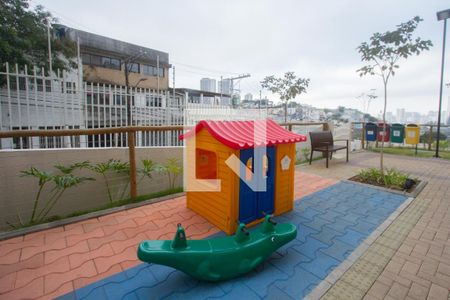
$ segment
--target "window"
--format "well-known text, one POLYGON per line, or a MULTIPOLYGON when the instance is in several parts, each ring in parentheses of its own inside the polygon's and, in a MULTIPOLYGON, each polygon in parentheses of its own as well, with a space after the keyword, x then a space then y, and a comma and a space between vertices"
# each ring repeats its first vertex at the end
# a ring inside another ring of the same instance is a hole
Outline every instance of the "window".
MULTIPOLYGON (((151 76, 158 76, 158 68, 154 66, 142 64, 143 74, 151 76)), ((164 77, 164 69, 165 68, 161 67, 159 69, 159 77, 164 77)))
POLYGON ((146 106, 149 107, 162 107, 162 98, 159 96, 157 97, 149 95, 146 95, 146 106))
POLYGON ((76 83, 74 82, 65 82, 65 91, 64 89, 64 85, 61 85, 61 93, 74 94, 77 92, 76 89, 76 83))
POLYGON ((103 93, 88 93, 87 92, 86 97, 87 104, 98 104, 102 105, 105 104, 109 105, 110 103, 109 98, 109 94, 103 93))
MULTIPOLYGON (((36 83, 37 85, 36 90, 42 92, 44 91, 44 86, 43 79, 36 79, 36 83)), ((47 92, 51 92, 51 81, 49 80, 45 80, 45 91, 47 92)))
MULTIPOLYGON (((42 148, 62 148, 63 146, 63 137, 59 136, 57 137, 39 137, 39 147, 42 148)), ((53 126, 55 127, 39 127, 40 130, 57 130, 62 128, 58 126, 53 126)))
POLYGON ((129 72, 135 73, 139 73, 140 72, 139 68, 139 64, 137 63, 127 63, 127 67, 129 72))
POLYGON ((87 64, 87 65, 91 64, 90 59, 90 54, 82 53, 81 56, 82 64, 87 64))
MULTIPOLYGON (((70 136, 70 144, 72 148, 79 148, 81 144, 80 141, 80 136, 70 136)), ((80 129, 80 126, 68 126, 69 129, 80 129)))
POLYGON ((121 61, 118 59, 111 58, 110 65, 112 69, 122 70, 121 69, 121 61))
MULTIPOLYGON (((12 148, 15 149, 29 149, 30 147, 30 138, 28 137, 16 137, 14 138, 13 139, 13 143, 12 148)), ((27 130, 30 128, 26 127, 13 127, 12 130, 27 130)))
POLYGON ((253 176, 253 160, 251 156, 247 161, 246 165, 245 180, 247 181, 251 181, 253 176))
POLYGON ((118 94, 114 94, 113 97, 114 105, 126 105, 126 99, 125 95, 118 94))
POLYGON ((102 66, 102 57, 97 55, 91 55, 90 62, 91 65, 100 66, 102 66))
POLYGON ((267 156, 268 155, 264 155, 262 159, 263 159, 262 162, 262 176, 263 178, 267 178, 269 173, 269 160, 267 156))
POLYGON ((217 179, 217 157, 214 152, 201 149, 196 149, 196 179, 217 179))
POLYGON ((105 56, 94 55, 92 54, 83 53, 81 56, 83 65, 84 64, 98 66, 105 68, 120 70, 121 70, 121 61, 118 59, 105 56))

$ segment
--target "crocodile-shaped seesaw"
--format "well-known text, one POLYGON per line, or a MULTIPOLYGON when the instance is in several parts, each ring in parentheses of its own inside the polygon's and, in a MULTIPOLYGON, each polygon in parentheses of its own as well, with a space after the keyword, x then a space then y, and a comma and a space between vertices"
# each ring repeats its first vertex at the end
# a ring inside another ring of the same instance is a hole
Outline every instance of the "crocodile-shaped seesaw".
POLYGON ((276 224, 271 215, 267 215, 259 229, 249 232, 243 223, 239 224, 235 235, 201 240, 187 240, 184 228, 179 224, 173 240, 148 240, 140 243, 137 254, 139 259, 145 262, 165 265, 179 270, 199 280, 212 281, 217 281, 229 279, 245 274, 255 268, 271 255, 275 251, 282 246, 296 238, 297 232, 296 226, 288 223, 276 224))

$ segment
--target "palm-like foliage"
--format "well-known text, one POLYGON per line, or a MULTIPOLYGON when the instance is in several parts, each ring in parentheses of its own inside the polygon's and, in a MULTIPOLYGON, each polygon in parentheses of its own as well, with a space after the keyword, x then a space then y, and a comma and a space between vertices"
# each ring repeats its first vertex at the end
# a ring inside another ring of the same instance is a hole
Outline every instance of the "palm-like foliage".
POLYGON ((160 166, 156 163, 153 161, 149 159, 143 159, 141 160, 142 164, 142 169, 141 167, 138 171, 141 175, 139 182, 143 180, 146 177, 150 179, 154 178, 153 177, 152 173, 160 169, 160 166))
MULTIPOLYGON (((122 162, 118 160, 111 159, 106 162, 97 163, 88 165, 89 169, 97 173, 102 175, 107 189, 108 198, 110 203, 114 202, 113 201, 110 182, 107 173, 125 174, 129 174, 130 170, 129 162, 122 162)), ((122 196, 123 196, 129 184, 127 184, 122 192, 122 196)))
POLYGON ((168 177, 169 184, 169 188, 172 189, 175 187, 175 182, 179 175, 182 173, 183 169, 179 160, 175 158, 169 158, 165 164, 158 167, 158 171, 165 173, 168 177))
POLYGON ((85 181, 94 180, 93 178, 76 176, 72 172, 77 169, 81 169, 87 167, 87 162, 73 164, 68 166, 56 165, 55 168, 59 170, 62 174, 53 174, 49 172, 42 171, 34 167, 31 167, 27 170, 21 171, 21 176, 26 177, 33 177, 37 179, 39 188, 36 194, 30 219, 26 224, 22 222, 19 215, 19 220, 22 225, 29 225, 39 223, 45 219, 61 197, 68 188, 74 187, 85 181), (44 201, 44 206, 39 210, 39 204, 41 201, 43 189, 49 184, 53 185, 50 191, 44 201))

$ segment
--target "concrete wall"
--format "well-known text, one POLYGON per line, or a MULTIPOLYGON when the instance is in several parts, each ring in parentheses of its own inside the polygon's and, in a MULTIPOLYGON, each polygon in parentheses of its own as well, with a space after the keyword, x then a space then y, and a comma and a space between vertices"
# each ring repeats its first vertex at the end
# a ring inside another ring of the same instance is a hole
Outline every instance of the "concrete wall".
MULTIPOLYGON (((105 162, 111 158, 123 161, 128 161, 128 148, 112 148, 110 149, 73 149, 39 150, 0 151, 0 230, 7 228, 6 221, 17 225, 17 215, 18 211, 23 220, 28 220, 31 214, 34 198, 38 189, 37 179, 28 177, 20 177, 20 171, 28 169, 33 166, 41 170, 56 172, 53 166, 57 164, 67 165, 88 160, 92 163, 105 162)), ((104 181, 101 176, 88 170, 76 171, 77 175, 93 177, 97 180, 85 182, 75 187, 68 189, 49 215, 66 215, 76 211, 89 209, 101 206, 109 202, 104 181)), ((159 148, 136 148, 136 154, 138 169, 141 165, 141 159, 150 159, 158 163, 163 163, 169 158, 178 158, 182 164, 183 148, 179 147, 163 147, 159 148)), ((138 195, 148 194, 168 189, 169 187, 166 175, 155 173, 152 180, 146 178, 139 182, 140 177, 138 173, 138 195)), ((119 199, 129 177, 113 175, 110 181, 114 199, 119 199)), ((182 175, 177 179, 176 186, 182 186, 182 175)), ((43 196, 49 193, 46 189, 43 196)), ((127 190, 125 198, 129 195, 127 190)))

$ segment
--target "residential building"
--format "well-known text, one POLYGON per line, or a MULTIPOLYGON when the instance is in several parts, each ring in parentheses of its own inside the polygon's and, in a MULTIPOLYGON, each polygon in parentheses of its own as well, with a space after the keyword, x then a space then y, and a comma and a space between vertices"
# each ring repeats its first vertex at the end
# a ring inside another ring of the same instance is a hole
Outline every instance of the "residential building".
POLYGON ((233 94, 233 88, 231 79, 222 79, 224 80, 220 80, 218 84, 218 88, 217 92, 221 94, 224 94, 229 95, 233 94))
POLYGON ((57 34, 60 39, 66 38, 79 43, 83 68, 83 80, 89 82, 125 86, 126 82, 125 77, 125 64, 127 64, 129 76, 129 87, 136 87, 158 90, 167 90, 169 85, 168 72, 170 66, 168 53, 114 39, 68 27, 63 25, 57 25, 57 34))
POLYGON ((216 81, 215 79, 207 78, 202 78, 200 81, 200 90, 203 91, 215 93, 216 91, 216 81))
POLYGON ((249 101, 253 100, 253 95, 251 93, 247 93, 246 95, 245 93, 244 100, 251 100, 249 101))
POLYGON ((397 120, 397 122, 400 123, 405 123, 406 120, 405 109, 403 108, 399 109, 398 108, 396 114, 397 120))

